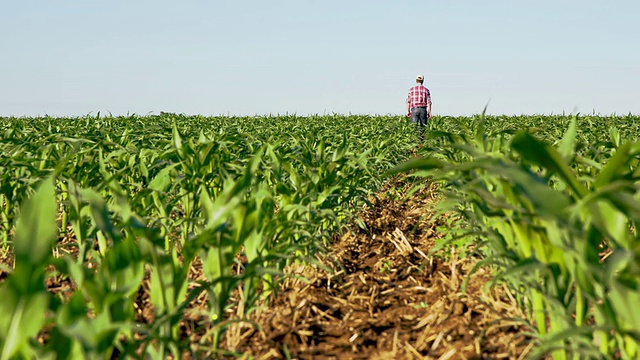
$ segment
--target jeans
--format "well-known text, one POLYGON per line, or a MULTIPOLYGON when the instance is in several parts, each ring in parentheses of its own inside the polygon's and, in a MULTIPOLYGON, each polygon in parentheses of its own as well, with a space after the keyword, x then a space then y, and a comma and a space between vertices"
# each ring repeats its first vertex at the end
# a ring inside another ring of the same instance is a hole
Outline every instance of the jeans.
POLYGON ((424 135, 424 130, 428 120, 428 113, 426 107, 415 107, 410 109, 411 117, 411 122, 417 126, 420 139, 422 140, 424 135))
POLYGON ((428 113, 426 108, 424 107, 415 107, 410 109, 411 115, 411 122, 418 125, 422 128, 426 126, 428 119, 428 113))

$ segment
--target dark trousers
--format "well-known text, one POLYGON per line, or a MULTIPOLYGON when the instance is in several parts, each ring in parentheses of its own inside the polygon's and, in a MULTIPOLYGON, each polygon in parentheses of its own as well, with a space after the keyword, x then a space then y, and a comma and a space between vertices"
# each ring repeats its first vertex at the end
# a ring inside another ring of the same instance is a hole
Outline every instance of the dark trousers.
POLYGON ((427 123, 428 119, 428 113, 426 107, 415 107, 410 109, 411 117, 411 122, 417 126, 420 138, 423 139, 424 133, 424 129, 427 123))

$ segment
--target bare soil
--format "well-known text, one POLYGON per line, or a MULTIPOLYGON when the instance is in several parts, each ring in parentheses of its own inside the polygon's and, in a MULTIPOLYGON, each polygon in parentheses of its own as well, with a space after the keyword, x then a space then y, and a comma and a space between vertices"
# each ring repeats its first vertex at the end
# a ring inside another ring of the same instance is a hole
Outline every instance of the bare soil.
POLYGON ((437 201, 433 187, 427 187, 406 201, 400 200, 410 187, 398 182, 383 190, 359 216, 367 225, 367 231, 354 227, 333 243, 328 254, 318 258, 329 270, 310 265, 288 269, 291 274, 302 275, 309 282, 293 277, 286 281, 274 301, 250 316, 261 328, 238 325, 226 334, 226 348, 246 353, 258 359, 294 358, 301 359, 523 359, 533 346, 533 341, 527 334, 529 329, 514 299, 503 288, 482 289, 493 278, 488 270, 482 268, 471 275, 465 293, 461 288, 464 280, 479 259, 469 256, 462 259, 455 253, 427 255, 442 235, 436 231, 436 226, 444 224, 444 218, 434 216, 433 208, 437 201), (384 195, 392 188, 401 188, 401 197, 384 195))

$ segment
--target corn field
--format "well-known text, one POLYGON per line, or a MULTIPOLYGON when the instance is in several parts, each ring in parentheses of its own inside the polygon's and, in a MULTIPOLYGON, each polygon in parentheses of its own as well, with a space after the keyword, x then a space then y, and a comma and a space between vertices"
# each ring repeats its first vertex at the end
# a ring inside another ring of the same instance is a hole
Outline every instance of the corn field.
POLYGON ((157 116, 54 118, 0 118, 0 359, 29 358, 92 359, 125 358, 238 357, 243 355, 221 347, 221 338, 237 320, 230 315, 229 308, 242 306, 248 314, 266 299, 277 297, 278 286, 290 276, 284 270, 294 264, 317 264, 317 257, 351 224, 365 228, 356 216, 378 189, 398 173, 407 174, 417 188, 437 184, 441 210, 458 214, 434 253, 453 246, 474 249, 480 267, 491 269, 494 284, 506 284, 531 323, 537 340, 531 358, 581 359, 586 358, 640 358, 640 245, 636 228, 640 220, 638 116, 433 117, 422 140, 405 118, 392 116, 332 116, 210 117, 164 114, 157 116), (143 318, 137 308, 143 300, 153 309, 150 318, 143 318), (189 325, 199 334, 196 345, 184 332, 189 325), (194 309, 193 302, 205 298, 206 305, 194 309))
POLYGON ((408 154, 413 142, 408 125, 385 118, 349 117, 208 118, 165 115, 154 117, 55 119, 2 119, 0 150, 1 188, 0 247, 4 258, 15 258, 14 264, 2 264, 9 275, 0 288, 4 308, 0 316, 1 358, 107 358, 122 355, 146 354, 152 358, 177 357, 191 346, 180 337, 179 321, 187 305, 201 293, 206 292, 210 301, 199 325, 206 333, 200 345, 215 349, 228 322, 224 312, 232 292, 242 284, 243 306, 249 309, 259 296, 267 296, 276 286, 285 265, 311 258, 350 217, 382 179, 380 175, 408 154), (142 325, 132 307, 144 276, 150 277, 149 300, 154 308, 154 322, 142 325), (45 289, 46 279, 61 278, 68 291, 52 294, 45 289), (207 278, 188 282, 189 269, 196 261, 207 278), (45 331, 47 339, 39 344, 33 340, 45 331), (241 252, 246 260, 240 264, 237 257, 241 252))
POLYGON ((479 265, 488 265, 496 270, 494 282, 505 281, 535 326, 539 343, 531 359, 551 355, 556 359, 612 358, 640 359, 640 244, 637 229, 640 213, 640 195, 638 191, 640 152, 638 117, 487 117, 481 116, 473 118, 440 118, 431 125, 433 129, 419 157, 397 167, 394 172, 414 170, 412 176, 428 178, 438 182, 447 198, 445 206, 458 212, 464 220, 451 238, 473 238, 479 245, 484 259, 479 265))

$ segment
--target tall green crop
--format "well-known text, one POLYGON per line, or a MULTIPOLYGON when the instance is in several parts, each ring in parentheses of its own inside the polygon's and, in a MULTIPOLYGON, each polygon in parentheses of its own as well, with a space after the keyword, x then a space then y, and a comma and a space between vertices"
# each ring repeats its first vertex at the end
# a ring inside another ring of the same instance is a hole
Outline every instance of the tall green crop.
POLYGON ((198 357, 218 351, 219 340, 230 322, 228 311, 233 292, 242 287, 244 305, 249 311, 258 297, 272 295, 283 277, 283 268, 291 262, 312 260, 312 256, 323 249, 332 233, 340 230, 383 179, 383 173, 401 159, 405 159, 416 144, 415 133, 404 118, 359 116, 214 118, 166 114, 158 116, 59 118, 0 118, 0 230, 3 252, 14 254, 16 265, 8 279, 0 284, 0 292, 10 301, 0 319, 1 349, 3 356, 77 358, 138 357, 139 352, 156 359, 187 354, 198 357), (204 293, 208 301, 196 325, 199 341, 193 345, 179 330, 188 320, 184 312, 204 293), (67 284, 65 293, 53 296, 43 285, 54 278, 67 284), (142 319, 137 311, 147 298, 151 314, 142 319), (201 266, 202 277, 195 279, 190 269, 201 266))
MULTIPOLYGON (((456 204, 452 209, 460 213, 475 232, 486 258, 484 263, 497 266, 496 281, 503 280, 510 284, 538 330, 540 343, 533 357, 549 355, 559 359, 605 358, 640 358, 640 321, 636 304, 640 303, 640 275, 637 264, 640 259, 640 239, 637 232, 640 198, 638 193, 640 144, 637 140, 637 119, 629 117, 617 118, 583 117, 553 119, 548 117, 481 118, 458 122, 458 130, 433 132, 424 149, 424 157, 399 166, 395 171, 418 170, 412 175, 428 177, 440 182, 442 191, 456 204)), ((456 125, 448 124, 450 130, 456 125)))

